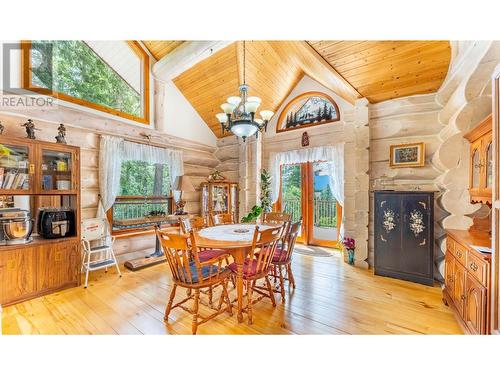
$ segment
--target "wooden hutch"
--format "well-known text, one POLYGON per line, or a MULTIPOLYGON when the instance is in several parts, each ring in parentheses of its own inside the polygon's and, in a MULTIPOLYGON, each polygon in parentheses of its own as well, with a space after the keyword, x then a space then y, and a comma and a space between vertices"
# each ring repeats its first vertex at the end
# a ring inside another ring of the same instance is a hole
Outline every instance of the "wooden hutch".
POLYGON ((73 209, 75 216, 75 235, 56 239, 44 239, 36 234, 36 225, 33 226, 33 241, 27 244, 5 245, 0 246, 0 306, 6 306, 80 284, 80 270, 81 266, 80 243, 80 173, 79 147, 22 138, 7 137, 3 134, 0 138, 0 172, 3 176, 0 191, 3 206, 12 206, 16 200, 23 200, 30 212, 34 223, 36 222, 38 209, 42 207, 67 207, 73 209), (12 181, 6 181, 7 176, 12 181))
POLYGON ((209 216, 213 214, 229 213, 233 214, 234 222, 239 222, 239 213, 238 209, 239 205, 239 191, 238 184, 233 182, 228 182, 224 180, 215 180, 201 183, 201 192, 200 196, 201 202, 201 216, 204 217, 207 223, 209 222, 209 216))
MULTIPOLYGON (((452 308, 460 324, 465 332, 473 334, 490 334, 491 278, 491 254, 479 251, 477 247, 491 248, 491 217, 483 219, 474 219, 474 225, 468 230, 447 230, 445 262, 445 286, 443 290, 444 301, 452 308)), ((491 114, 464 136, 470 143, 470 164, 469 189, 471 202, 486 204, 491 207, 492 197, 493 165, 492 134, 492 117, 491 114)))

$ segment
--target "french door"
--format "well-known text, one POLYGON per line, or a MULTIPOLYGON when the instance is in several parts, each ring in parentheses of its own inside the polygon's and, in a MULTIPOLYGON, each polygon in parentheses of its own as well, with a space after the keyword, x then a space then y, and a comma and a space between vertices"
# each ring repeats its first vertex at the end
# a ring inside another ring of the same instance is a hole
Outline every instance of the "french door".
POLYGON ((278 200, 276 209, 292 214, 292 220, 296 221, 302 218, 303 224, 298 241, 310 245, 336 247, 339 235, 342 216, 342 206, 335 200, 330 182, 328 162, 308 162, 308 163, 285 165, 281 166, 281 181, 280 196, 278 200))

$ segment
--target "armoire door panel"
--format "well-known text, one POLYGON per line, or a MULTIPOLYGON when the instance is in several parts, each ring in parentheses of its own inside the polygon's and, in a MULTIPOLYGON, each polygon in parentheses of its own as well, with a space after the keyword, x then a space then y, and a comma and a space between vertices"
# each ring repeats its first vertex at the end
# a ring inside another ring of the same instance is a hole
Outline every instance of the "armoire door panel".
POLYGON ((431 222, 431 212, 433 202, 430 202, 430 198, 428 194, 410 194, 403 200, 402 247, 402 270, 409 273, 432 277, 432 273, 433 251, 429 251, 429 247, 433 248, 433 222, 431 222))
POLYGON ((393 194, 385 194, 379 193, 376 202, 375 214, 376 230, 375 246, 377 250, 375 254, 375 265, 387 269, 396 271, 400 269, 401 263, 401 197, 393 194))

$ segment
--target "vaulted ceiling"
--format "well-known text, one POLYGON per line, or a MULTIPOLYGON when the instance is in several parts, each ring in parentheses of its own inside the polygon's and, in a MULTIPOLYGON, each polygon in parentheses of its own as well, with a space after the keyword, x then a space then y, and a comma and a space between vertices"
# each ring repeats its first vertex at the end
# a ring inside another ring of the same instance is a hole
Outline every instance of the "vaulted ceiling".
POLYGON ((179 46, 185 42, 183 41, 176 41, 156 40, 151 41, 142 41, 146 47, 150 52, 156 60, 159 60, 165 56, 179 46))
POLYGON ((451 48, 448 41, 309 41, 310 45, 340 74, 364 97, 373 103, 409 95, 429 93, 435 92, 441 85, 447 73, 451 57, 451 48))
MULTIPOLYGON (((451 50, 449 41, 252 41, 246 41, 246 65, 245 73, 246 83, 250 85, 250 95, 260 96, 262 100, 261 109, 269 109, 276 112, 283 101, 304 75, 308 75, 346 100, 352 102, 358 98, 365 97, 372 103, 410 95, 435 92, 441 85, 447 73, 451 57, 451 50)), ((195 65, 173 80, 175 84, 212 130, 219 137, 223 136, 215 114, 221 112, 220 106, 229 96, 238 94, 238 85, 243 82, 243 42, 235 42, 195 65)), ((158 61, 183 43, 183 41, 144 41, 145 45, 158 61)))

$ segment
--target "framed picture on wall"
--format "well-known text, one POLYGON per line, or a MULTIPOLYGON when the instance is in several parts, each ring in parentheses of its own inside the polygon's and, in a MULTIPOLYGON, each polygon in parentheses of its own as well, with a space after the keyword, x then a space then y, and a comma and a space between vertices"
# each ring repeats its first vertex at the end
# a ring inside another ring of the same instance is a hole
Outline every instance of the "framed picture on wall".
POLYGON ((424 142, 417 142, 419 143, 414 143, 394 145, 390 145, 390 167, 393 168, 416 167, 423 167, 425 164, 425 146, 424 142))

